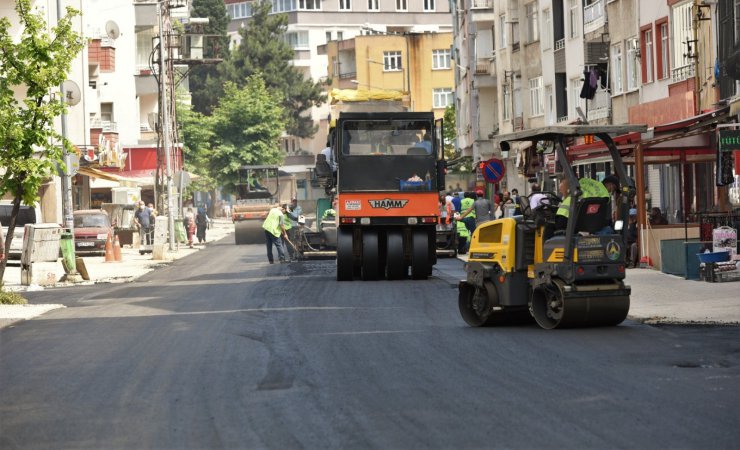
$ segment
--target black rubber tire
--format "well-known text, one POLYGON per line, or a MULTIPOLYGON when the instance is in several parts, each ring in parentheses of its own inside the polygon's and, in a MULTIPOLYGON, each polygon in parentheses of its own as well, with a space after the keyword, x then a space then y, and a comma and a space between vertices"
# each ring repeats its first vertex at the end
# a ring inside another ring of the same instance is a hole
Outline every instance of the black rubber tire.
POLYGON ((387 280, 397 280, 407 278, 408 267, 404 258, 403 237, 401 230, 393 230, 387 232, 387 255, 386 262, 387 280))
POLYGON ((377 230, 367 229, 363 230, 362 245, 362 280, 367 281, 373 281, 378 280, 380 274, 379 243, 377 230))
POLYGON ((353 237, 353 230, 351 229, 339 228, 337 232, 337 281, 352 281, 354 273, 353 237))
POLYGON ((430 259, 431 257, 430 252, 429 237, 426 230, 413 230, 411 237, 412 239, 411 275, 413 279, 419 280, 426 279, 431 273, 432 269, 430 259))
POLYGON ((464 321, 471 327, 481 327, 487 325, 489 319, 491 315, 491 309, 489 295, 485 288, 477 288, 473 285, 464 282, 459 285, 458 300, 458 305, 460 313, 464 321))

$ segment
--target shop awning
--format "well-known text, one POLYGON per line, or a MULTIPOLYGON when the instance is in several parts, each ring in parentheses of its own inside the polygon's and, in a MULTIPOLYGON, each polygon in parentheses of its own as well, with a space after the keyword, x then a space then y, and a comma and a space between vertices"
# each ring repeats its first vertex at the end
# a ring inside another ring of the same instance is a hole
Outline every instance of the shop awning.
MULTIPOLYGON (((716 110, 697 115, 678 121, 656 126, 645 134, 635 133, 624 134, 614 138, 615 143, 623 156, 627 156, 625 163, 634 162, 633 153, 637 144, 641 144, 645 162, 654 163, 665 163, 677 161, 693 162, 711 161, 714 157, 717 148, 713 145, 711 135, 716 129, 716 125, 727 121, 730 108, 726 106, 716 110)), ((568 156, 576 160, 596 158, 607 154, 606 146, 600 140, 591 144, 582 144, 569 147, 568 156)))
POLYGON ((122 186, 139 186, 138 180, 122 176, 91 167, 86 167, 84 166, 77 169, 78 174, 90 177, 91 179, 91 188, 108 188, 122 186), (97 180, 102 180, 105 182, 100 182, 97 180))

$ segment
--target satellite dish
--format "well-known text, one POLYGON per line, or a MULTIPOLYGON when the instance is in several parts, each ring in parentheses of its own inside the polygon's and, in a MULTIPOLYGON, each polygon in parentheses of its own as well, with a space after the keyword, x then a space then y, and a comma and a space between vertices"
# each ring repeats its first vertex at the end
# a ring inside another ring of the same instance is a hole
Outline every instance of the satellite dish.
POLYGON ((111 39, 115 40, 116 39, 120 36, 120 31, 119 27, 116 22, 115 22, 111 20, 106 22, 105 28, 107 36, 111 39))
POLYGON ((80 102, 81 98, 81 91, 77 83, 71 80, 65 80, 62 84, 62 89, 65 101, 68 105, 72 106, 76 105, 80 102))

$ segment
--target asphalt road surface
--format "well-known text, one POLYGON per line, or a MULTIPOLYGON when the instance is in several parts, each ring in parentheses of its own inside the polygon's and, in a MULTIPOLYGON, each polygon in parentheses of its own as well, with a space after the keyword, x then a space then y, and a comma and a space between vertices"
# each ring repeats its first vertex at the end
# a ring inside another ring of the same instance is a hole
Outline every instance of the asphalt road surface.
POLYGON ((740 327, 656 327, 630 322, 612 328, 544 331, 533 325, 478 329, 466 327, 457 310, 456 290, 440 276, 426 281, 335 282, 333 262, 319 261, 268 266, 263 246, 235 246, 229 238, 132 282, 27 293, 33 303, 65 303, 68 307, 0 331, 0 449, 122 448, 496 448, 586 447, 591 448, 737 448, 740 437, 740 327))

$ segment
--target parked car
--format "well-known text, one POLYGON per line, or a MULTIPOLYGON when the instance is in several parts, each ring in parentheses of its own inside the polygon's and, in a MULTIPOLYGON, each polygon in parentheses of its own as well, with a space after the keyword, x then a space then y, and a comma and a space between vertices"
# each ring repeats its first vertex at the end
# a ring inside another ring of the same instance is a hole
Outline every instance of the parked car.
POLYGON ((73 212, 74 224, 75 253, 79 255, 105 254, 105 247, 108 236, 114 232, 107 212, 103 210, 78 210, 73 212))
MULTIPOLYGON (((16 221, 13 238, 7 259, 20 259, 23 246, 23 241, 26 224, 35 224, 43 221, 39 205, 33 206, 21 205, 16 221)), ((0 203, 0 225, 2 225, 2 233, 6 241, 8 237, 8 225, 10 221, 13 206, 11 200, 2 200, 0 203)))

